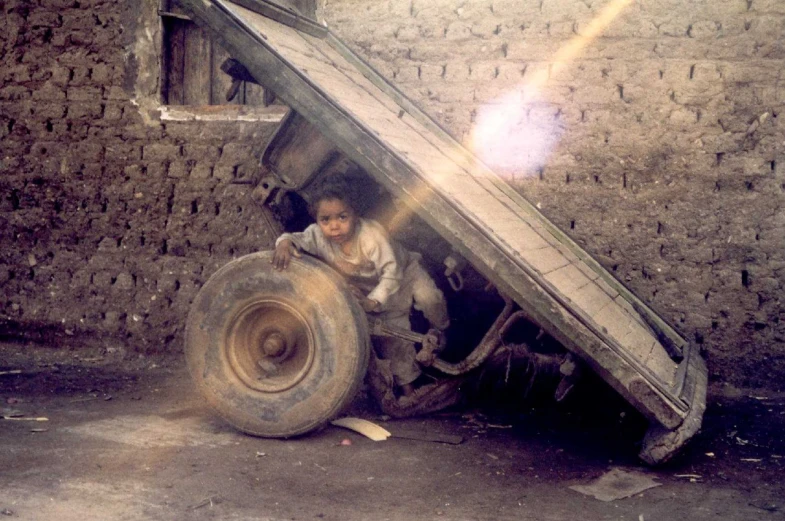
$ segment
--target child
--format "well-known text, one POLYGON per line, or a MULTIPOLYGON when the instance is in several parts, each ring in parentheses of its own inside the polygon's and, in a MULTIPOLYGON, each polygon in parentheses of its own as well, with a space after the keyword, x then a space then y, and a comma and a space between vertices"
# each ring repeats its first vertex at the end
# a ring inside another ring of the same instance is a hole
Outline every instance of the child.
MULTIPOLYGON (((383 227, 375 221, 358 217, 356 210, 356 198, 352 196, 354 185, 347 176, 335 175, 325 179, 312 196, 311 211, 317 221, 300 233, 285 233, 278 238, 272 263, 277 271, 286 269, 292 256, 299 257, 301 250, 314 255, 332 266, 345 276, 366 312, 379 314, 379 318, 386 323, 401 328, 410 329, 409 315, 413 302, 423 313, 442 341, 441 333, 450 325, 444 295, 419 263, 420 254, 409 252, 389 238, 383 227)), ((388 360, 400 394, 407 396, 414 391, 414 382, 421 373, 414 344, 401 338, 379 337, 373 340, 379 358, 388 360)), ((424 359, 420 360, 427 365, 433 361, 424 359)))

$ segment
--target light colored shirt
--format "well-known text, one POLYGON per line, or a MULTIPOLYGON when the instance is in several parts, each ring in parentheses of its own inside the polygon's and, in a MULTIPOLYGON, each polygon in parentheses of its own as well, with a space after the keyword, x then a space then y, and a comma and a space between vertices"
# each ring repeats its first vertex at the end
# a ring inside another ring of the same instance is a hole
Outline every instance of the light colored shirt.
POLYGON ((401 288, 408 265, 411 259, 411 254, 396 242, 391 240, 386 231, 378 222, 368 219, 358 218, 354 236, 351 241, 350 252, 347 256, 343 251, 341 246, 330 241, 325 237, 318 224, 314 223, 301 232, 283 234, 276 240, 276 246, 284 239, 290 240, 297 248, 321 259, 332 266, 348 278, 349 282, 368 292, 367 298, 379 302, 383 310, 389 298, 401 288))

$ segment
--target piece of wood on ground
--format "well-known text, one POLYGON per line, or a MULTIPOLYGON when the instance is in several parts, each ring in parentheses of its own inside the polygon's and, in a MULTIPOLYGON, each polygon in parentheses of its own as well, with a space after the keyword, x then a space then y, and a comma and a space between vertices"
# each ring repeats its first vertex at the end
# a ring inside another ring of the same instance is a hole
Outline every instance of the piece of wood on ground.
POLYGON ((629 471, 619 468, 613 468, 598 478, 588 485, 578 485, 570 486, 569 488, 586 495, 592 496, 601 501, 607 502, 625 498, 644 491, 662 485, 655 481, 647 474, 637 471, 629 471))
POLYGON ((382 427, 364 419, 352 417, 347 417, 334 420, 331 423, 336 426, 342 427, 359 433, 374 441, 383 441, 390 437, 391 433, 382 427))

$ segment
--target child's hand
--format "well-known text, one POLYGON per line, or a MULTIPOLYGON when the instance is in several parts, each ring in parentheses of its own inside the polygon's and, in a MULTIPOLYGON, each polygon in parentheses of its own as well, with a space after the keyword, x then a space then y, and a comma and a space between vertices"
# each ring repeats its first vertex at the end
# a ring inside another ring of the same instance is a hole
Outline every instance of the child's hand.
POLYGON ((378 312, 380 307, 380 303, 378 301, 367 298, 362 290, 353 284, 349 284, 349 288, 352 294, 357 298, 361 305, 361 306, 366 313, 374 312, 378 312))
POLYGON ((276 247, 275 252, 271 262, 276 270, 280 271, 287 269, 292 257, 292 256, 300 258, 301 254, 292 241, 288 239, 283 239, 276 247))
POLYGON ((366 313, 374 312, 378 312, 380 307, 380 303, 376 300, 365 298, 360 298, 360 302, 363 309, 366 313))

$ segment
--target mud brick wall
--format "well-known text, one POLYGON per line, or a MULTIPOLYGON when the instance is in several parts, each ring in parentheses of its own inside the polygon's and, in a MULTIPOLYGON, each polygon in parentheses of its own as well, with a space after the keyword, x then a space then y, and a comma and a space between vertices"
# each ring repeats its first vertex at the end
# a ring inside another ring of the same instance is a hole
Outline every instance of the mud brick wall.
POLYGON ((161 120, 156 97, 159 70, 153 47, 158 34, 156 2, 80 0, 10 1, 1 2, 0 41, 0 289, 0 332, 1 336, 77 345, 98 341, 144 351, 177 350, 189 304, 201 284, 212 272, 234 256, 269 247, 273 236, 267 217, 248 195, 253 186, 243 183, 258 175, 258 156, 277 125, 276 121, 216 122, 161 120), (148 55, 139 52, 146 44, 148 55))
POLYGON ((614 3, 627 5, 601 34, 561 64, 553 63, 558 51, 591 34, 592 24, 612 2, 605 0, 329 0, 321 5, 321 15, 341 37, 460 140, 472 146, 484 112, 500 107, 504 114, 503 95, 524 84, 530 93, 539 73, 548 79, 518 117, 519 140, 507 157, 501 144, 484 157, 549 217, 693 341, 703 346, 713 379, 743 385, 785 388, 785 315, 783 295, 785 276, 785 106, 785 3, 780 0, 642 0, 614 3))

